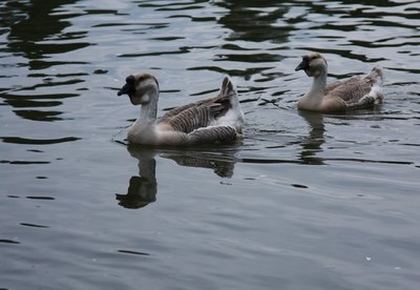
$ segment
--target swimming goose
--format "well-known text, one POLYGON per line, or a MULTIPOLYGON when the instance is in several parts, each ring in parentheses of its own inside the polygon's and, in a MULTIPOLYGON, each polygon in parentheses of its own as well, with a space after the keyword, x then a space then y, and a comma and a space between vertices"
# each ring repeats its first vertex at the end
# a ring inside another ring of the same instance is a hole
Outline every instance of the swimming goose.
POLYGON ((302 62, 296 67, 295 71, 304 70, 307 75, 314 78, 311 89, 298 101, 298 109, 327 113, 328 112, 334 112, 359 109, 370 108, 375 104, 380 104, 383 100, 383 96, 381 88, 383 80, 383 74, 382 69, 377 67, 373 68, 369 74, 365 76, 355 76, 346 80, 340 81, 327 85, 327 61, 318 53, 310 53, 302 58, 302 62))
POLYGON ((153 75, 146 73, 141 73, 136 75, 131 75, 126 78, 126 84, 122 87, 118 93, 119 96, 125 94, 129 96, 130 100, 133 105, 141 105, 140 116, 132 125, 128 131, 127 138, 130 143, 149 145, 178 146, 186 146, 206 144, 215 144, 230 143, 241 136, 241 131, 244 120, 244 116, 240 108, 236 92, 229 78, 225 76, 219 94, 215 97, 202 100, 172 109, 161 117, 157 119, 157 106, 159 95, 159 84, 157 80, 153 75))

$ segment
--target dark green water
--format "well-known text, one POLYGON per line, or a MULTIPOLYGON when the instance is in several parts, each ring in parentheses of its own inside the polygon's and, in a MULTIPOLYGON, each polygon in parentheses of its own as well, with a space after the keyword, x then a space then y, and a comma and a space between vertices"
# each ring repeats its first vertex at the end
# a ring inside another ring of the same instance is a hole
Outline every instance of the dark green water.
POLYGON ((420 282, 420 68, 420 1, 195 1, 45 0, 19 1, 3 0, 0 7, 0 289, 17 289, 344 289, 418 289, 420 282), (216 92, 225 74, 229 74, 237 86, 248 123, 243 144, 229 147, 176 150, 129 148, 121 144, 125 128, 138 116, 138 109, 116 93, 128 74, 146 70, 156 75, 161 84, 160 110, 211 96, 216 92), (319 51, 328 59, 331 80, 364 73, 377 63, 385 69, 385 104, 374 111, 363 111, 350 115, 301 114, 296 109, 296 101, 310 85, 310 80, 301 72, 293 72, 301 57, 309 51, 319 51))

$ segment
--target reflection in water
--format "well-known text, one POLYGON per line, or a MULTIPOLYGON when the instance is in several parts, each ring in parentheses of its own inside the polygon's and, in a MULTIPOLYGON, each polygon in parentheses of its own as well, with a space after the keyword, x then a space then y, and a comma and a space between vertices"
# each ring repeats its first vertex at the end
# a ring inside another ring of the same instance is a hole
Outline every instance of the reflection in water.
POLYGON ((38 139, 28 138, 5 136, 0 136, 0 140, 5 143, 19 144, 36 145, 46 145, 62 143, 69 142, 73 142, 79 140, 80 140, 80 138, 74 137, 67 137, 52 139, 38 139))
MULTIPOLYGON (((73 17, 74 15, 65 16, 61 14, 53 13, 53 11, 64 5, 76 2, 75 0, 45 0, 41 1, 32 1, 24 4, 10 3, 3 8, 14 12, 21 11, 17 15, 25 14, 25 17, 16 22, 12 19, 4 21, 10 25, 10 29, 8 46, 12 52, 23 56, 29 59, 37 59, 44 58, 44 54, 59 53, 64 53, 79 48, 87 46, 87 43, 78 44, 74 43, 50 44, 42 44, 38 42, 60 35, 58 39, 74 39, 76 35, 62 34, 63 30, 71 24, 63 19, 73 17)), ((31 67, 32 62, 28 63, 31 67)), ((81 35, 76 36, 81 37, 81 35)))
POLYGON ((418 289, 418 258, 420 234, 414 221, 420 220, 419 205, 420 137, 419 3, 414 0, 333 1, 215 0, 130 0, 2 0, 0 4, 0 207, 1 289, 56 289, 63 285, 62 277, 72 273, 66 280, 82 289, 99 288, 125 289, 140 284, 146 289, 177 287, 181 289, 273 289, 282 288, 335 290, 340 289, 373 289, 379 280, 388 289, 418 289), (239 153, 226 152, 226 148, 201 148, 188 151, 159 149, 132 160, 110 138, 128 123, 134 109, 114 96, 114 79, 122 79, 128 71, 152 70, 162 77, 163 107, 187 103, 212 92, 212 82, 226 72, 234 76, 249 124, 239 153), (325 51, 331 64, 332 78, 339 79, 364 72, 375 63, 386 68, 386 99, 383 109, 378 112, 335 116, 297 113, 295 107, 297 97, 307 85, 306 76, 294 74, 295 61, 308 50, 325 51), (102 201, 104 187, 115 188, 118 178, 120 183, 109 197, 114 209, 102 201), (228 176, 235 175, 233 186, 222 185, 228 176), (141 214, 143 218, 133 219, 132 214, 141 214), (186 184, 194 190, 185 191, 186 184))
POLYGON ((150 203, 155 201, 157 192, 156 169, 155 151, 131 146, 128 146, 128 150, 132 156, 138 159, 139 176, 132 176, 130 179, 127 194, 116 194, 116 198, 119 202, 120 205, 126 208, 140 208, 145 206, 150 203))
MULTIPOLYGON (((119 205, 120 205, 126 208, 139 208, 143 207, 152 202, 156 201, 157 185, 156 180, 152 178, 150 179, 142 175, 140 176, 133 176, 130 178, 129 185, 127 192, 128 193, 124 195, 120 194, 116 194, 116 199, 119 200, 119 205)), ((142 161, 143 167, 151 165, 149 164, 145 165, 148 161, 142 161)), ((152 165, 155 166, 155 159, 151 160, 154 164, 152 165)), ((140 168, 140 162, 139 165, 140 168)))
POLYGON ((216 155, 213 153, 200 152, 178 151, 179 152, 167 153, 161 154, 161 158, 162 157, 174 160, 178 165, 190 167, 195 167, 213 169, 215 174, 221 177, 231 178, 233 175, 235 162, 232 153, 228 155, 216 155))
POLYGON ((75 3, 77 0, 47 0, 39 1, 33 0, 31 1, 8 1, 0 4, 0 27, 4 27, 4 31, 8 31, 6 47, 0 51, 5 53, 5 57, 15 57, 18 61, 16 76, 26 73, 28 78, 22 83, 17 83, 7 92, 0 93, 0 97, 6 100, 6 103, 15 108, 14 113, 21 118, 33 121, 62 121, 68 119, 62 117, 63 112, 59 110, 42 110, 42 108, 60 107, 64 98, 78 96, 78 94, 61 93, 57 91, 47 94, 40 92, 52 87, 62 87, 84 82, 80 77, 87 74, 77 72, 63 73, 66 69, 57 73, 55 68, 48 72, 38 72, 61 64, 84 64, 84 62, 76 62, 71 59, 62 61, 54 59, 54 55, 60 56, 91 45, 85 41, 79 41, 87 35, 87 31, 76 31, 68 32, 64 31, 71 26, 71 22, 66 20, 79 15, 76 13, 66 14, 64 6, 75 3))
POLYGON ((127 194, 116 194, 116 198, 121 206, 128 208, 141 208, 152 202, 156 201, 157 190, 156 169, 156 162, 155 157, 158 153, 163 158, 174 160, 178 165, 196 168, 204 168, 213 169, 215 174, 221 177, 225 177, 229 178, 233 176, 235 160, 234 156, 235 150, 227 150, 221 154, 217 152, 185 151, 162 151, 160 150, 131 145, 127 147, 130 154, 138 160, 139 176, 132 176, 130 179, 127 194))
POLYGON ((299 115, 303 117, 310 127, 309 135, 301 142, 302 150, 300 151, 300 155, 299 160, 306 164, 319 165, 323 165, 324 163, 323 158, 315 156, 317 153, 322 152, 322 145, 325 141, 324 137, 325 127, 324 129, 323 115, 318 113, 299 111, 299 115))
POLYGON ((223 38, 225 42, 214 56, 213 60, 216 62, 224 62, 226 65, 217 65, 189 68, 192 70, 210 70, 235 76, 240 76, 249 79, 254 75, 263 75, 265 80, 272 80, 277 73, 269 72, 265 72, 274 67, 274 65, 285 58, 277 52, 257 49, 249 42, 256 43, 268 42, 275 43, 286 43, 290 32, 294 28, 282 20, 284 15, 289 11, 289 6, 279 1, 242 1, 230 0, 228 1, 217 1, 215 4, 229 10, 225 14, 216 21, 230 31, 229 35, 223 38), (227 66, 232 61, 232 67, 227 66), (242 64, 253 64, 244 66, 242 64))
POLYGON ((227 14, 220 18, 219 22, 234 32, 226 39, 233 41, 239 40, 256 41, 269 41, 284 42, 286 39, 291 28, 277 25, 274 25, 278 20, 283 18, 283 16, 288 10, 288 6, 284 5, 281 1, 252 1, 246 0, 244 1, 231 0, 227 1, 221 1, 216 4, 230 10, 227 14))

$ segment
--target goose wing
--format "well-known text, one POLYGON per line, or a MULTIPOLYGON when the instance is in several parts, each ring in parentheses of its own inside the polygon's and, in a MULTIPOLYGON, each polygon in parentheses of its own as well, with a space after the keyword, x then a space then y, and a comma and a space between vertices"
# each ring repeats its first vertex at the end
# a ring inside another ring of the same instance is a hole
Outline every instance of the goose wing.
POLYGON ((334 89, 343 83, 343 81, 342 80, 338 80, 333 82, 329 84, 328 83, 325 89, 325 93, 327 94, 334 89))
POLYGON ((219 96, 215 97, 214 97, 201 100, 188 104, 182 106, 176 107, 170 110, 160 118, 161 121, 165 121, 179 114, 183 111, 187 110, 191 108, 196 107, 207 104, 210 104, 216 101, 218 101, 217 100, 219 96))
POLYGON ((209 126, 216 118, 225 114, 231 107, 230 101, 228 97, 218 97, 213 99, 208 99, 174 109, 163 116, 159 123, 163 123, 170 126, 173 130, 182 132, 189 133, 197 129, 209 126))
POLYGON ((361 98, 369 93, 374 83, 372 79, 368 77, 355 76, 347 80, 341 82, 337 84, 333 84, 331 87, 327 88, 330 91, 327 91, 327 97, 329 96, 334 97, 338 97, 344 100, 345 102, 350 103, 358 102, 361 98))
POLYGON ((233 143, 240 135, 234 127, 230 126, 209 126, 199 128, 187 133, 181 131, 169 130, 164 130, 159 133, 159 139, 156 144, 162 145, 175 146, 192 146, 208 144, 220 144, 233 143))
POLYGON ((234 127, 230 126, 214 126, 212 127, 202 128, 195 130, 188 135, 189 139, 189 144, 193 145, 208 144, 222 144, 231 143, 236 140, 238 136, 238 132, 234 127))
POLYGON ((225 76, 223 80, 219 94, 216 97, 202 100, 194 103, 179 107, 172 110, 165 114, 158 122, 162 124, 168 125, 173 129, 180 132, 189 133, 197 129, 209 126, 215 119, 225 115, 228 110, 233 108, 240 112, 236 91, 229 77, 225 76))

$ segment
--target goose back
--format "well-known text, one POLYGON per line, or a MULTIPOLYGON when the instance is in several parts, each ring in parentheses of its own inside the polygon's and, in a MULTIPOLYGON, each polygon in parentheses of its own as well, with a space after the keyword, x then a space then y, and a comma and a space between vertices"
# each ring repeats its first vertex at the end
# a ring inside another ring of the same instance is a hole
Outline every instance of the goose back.
POLYGON ((343 81, 338 81, 331 84, 326 87, 326 97, 338 97, 342 99, 348 103, 354 103, 358 101, 365 96, 372 92, 373 87, 379 87, 382 83, 383 80, 382 71, 380 68, 375 67, 368 75, 362 77, 360 76, 355 76, 343 81))
POLYGON ((205 99, 186 105, 172 109, 159 119, 157 123, 164 125, 169 125, 173 130, 186 133, 212 125, 212 126, 219 125, 227 125, 222 122, 217 122, 231 110, 238 112, 239 117, 243 118, 242 113, 240 110, 236 92, 231 82, 228 77, 225 77, 222 84, 220 92, 216 97, 205 99))
POLYGON ((230 103, 228 98, 222 97, 213 100, 212 102, 200 104, 193 106, 189 106, 175 114, 171 114, 170 116, 164 116, 165 118, 159 122, 165 124, 170 126, 173 130, 182 132, 189 133, 197 129, 209 126, 215 119, 224 114, 231 108, 230 103))
POLYGON ((373 85, 371 81, 367 79, 358 77, 353 77, 343 82, 339 85, 335 87, 328 92, 326 97, 332 96, 333 97, 338 97, 342 99, 347 102, 356 102, 361 98, 369 93, 373 85))

